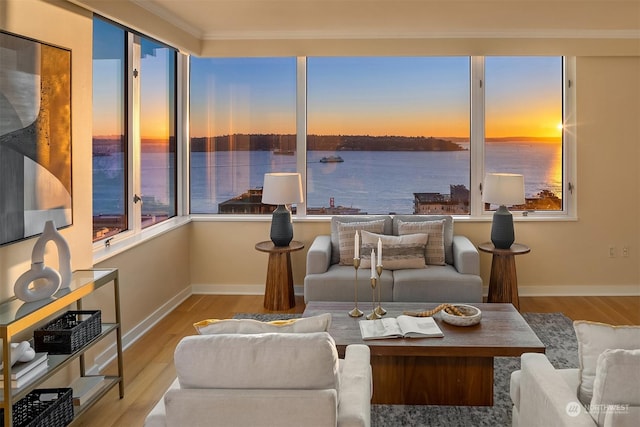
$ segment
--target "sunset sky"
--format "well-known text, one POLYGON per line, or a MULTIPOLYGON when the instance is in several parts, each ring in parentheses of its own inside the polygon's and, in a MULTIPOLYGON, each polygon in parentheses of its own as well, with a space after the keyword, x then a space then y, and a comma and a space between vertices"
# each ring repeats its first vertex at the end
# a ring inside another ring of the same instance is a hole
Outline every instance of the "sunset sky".
MULTIPOLYGON (((308 59, 308 134, 355 134, 421 136, 453 136, 464 137, 469 135, 469 58, 394 57, 372 58, 367 57, 323 58, 313 57, 308 59)), ((242 58, 208 59, 192 58, 191 136, 222 135, 233 133, 295 133, 295 58, 242 58)), ((508 58, 492 57, 486 59, 486 136, 491 137, 522 136, 559 137, 562 117, 562 58, 508 58)))
MULTIPOLYGON (((379 135, 453 137, 469 137, 470 125, 470 57, 309 57, 307 66, 308 134, 379 135)), ((276 58, 193 58, 191 62, 190 136, 194 137, 223 135, 237 133, 295 133, 296 59, 292 57, 276 58)), ((486 57, 486 137, 526 136, 535 137, 561 137, 562 105, 562 60, 558 57, 526 57, 518 58, 486 57)), ((117 135, 122 132, 122 76, 118 72, 123 63, 113 43, 102 43, 94 51, 94 80, 99 83, 94 85, 94 136, 117 135)), ((141 69, 143 103, 142 107, 141 138, 158 138, 168 136, 167 81, 168 77, 166 49, 158 49, 153 56, 145 55, 141 69)), ((117 31, 110 27, 111 37, 118 37, 117 31)), ((96 25, 95 32, 108 30, 96 25)), ((106 32, 101 38, 109 40, 106 32)))

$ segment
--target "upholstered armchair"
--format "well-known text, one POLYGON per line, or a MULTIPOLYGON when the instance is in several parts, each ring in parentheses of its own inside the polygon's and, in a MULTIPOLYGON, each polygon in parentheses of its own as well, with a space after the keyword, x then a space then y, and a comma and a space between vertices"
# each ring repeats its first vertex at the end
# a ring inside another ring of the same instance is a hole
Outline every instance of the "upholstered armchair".
POLYGON ((326 332, 307 333, 278 333, 202 335, 185 337, 177 346, 174 357, 177 378, 147 418, 145 427, 166 426, 351 426, 365 427, 370 425, 372 385, 369 347, 362 345, 349 345, 344 359, 339 359, 333 338, 326 332))
MULTIPOLYGON (((581 402, 579 395, 581 373, 580 369, 555 369, 544 354, 526 353, 521 356, 521 369, 511 374, 510 396, 513 403, 512 420, 512 427, 556 426, 577 427, 628 427, 637 426, 640 419, 640 409, 638 405, 640 396, 640 350, 605 350, 598 358, 593 384, 593 396, 586 404, 581 402)), ((587 369, 583 365, 583 374, 587 369)))

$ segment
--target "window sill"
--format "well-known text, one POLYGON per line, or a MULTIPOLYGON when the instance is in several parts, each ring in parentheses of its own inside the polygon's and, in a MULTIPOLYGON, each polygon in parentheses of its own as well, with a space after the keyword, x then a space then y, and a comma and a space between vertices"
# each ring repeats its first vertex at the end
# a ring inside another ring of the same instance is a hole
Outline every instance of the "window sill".
POLYGON ((122 236, 118 235, 114 236, 109 246, 105 245, 105 239, 94 244, 93 253, 93 261, 94 265, 104 261, 112 257, 122 253, 136 246, 189 223, 192 219, 188 216, 178 216, 150 227, 137 234, 122 232, 122 236))

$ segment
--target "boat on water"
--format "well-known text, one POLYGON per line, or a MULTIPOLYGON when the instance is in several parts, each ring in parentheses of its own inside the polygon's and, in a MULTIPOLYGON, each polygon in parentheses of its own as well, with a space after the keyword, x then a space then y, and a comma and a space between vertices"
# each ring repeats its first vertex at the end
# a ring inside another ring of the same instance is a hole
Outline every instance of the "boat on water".
POLYGON ((343 158, 339 156, 329 156, 325 157, 322 157, 320 160, 321 163, 335 163, 344 162, 343 158))

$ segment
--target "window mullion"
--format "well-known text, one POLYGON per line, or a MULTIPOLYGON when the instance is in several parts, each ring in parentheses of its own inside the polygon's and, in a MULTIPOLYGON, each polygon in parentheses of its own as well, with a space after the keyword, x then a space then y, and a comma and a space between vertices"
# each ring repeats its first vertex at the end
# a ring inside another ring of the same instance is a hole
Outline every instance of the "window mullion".
POLYGON ((307 57, 298 57, 296 63, 296 76, 297 74, 296 89, 296 151, 297 157, 296 162, 297 170, 301 175, 303 186, 304 202, 297 205, 297 216, 306 216, 307 199, 307 195, 306 191, 307 187, 307 121, 307 57))
POLYGON ((129 195, 128 199, 130 216, 130 228, 137 233, 141 231, 141 217, 142 207, 141 180, 140 171, 141 167, 140 154, 141 147, 140 136, 140 77, 141 52, 140 37, 128 32, 129 42, 129 66, 127 78, 128 80, 128 121, 129 125, 128 150, 128 157, 130 166, 128 169, 128 183, 129 195))
POLYGON ((484 57, 475 56, 471 58, 471 82, 470 86, 471 106, 470 159, 471 164, 470 175, 471 196, 470 211, 471 217, 480 216, 484 213, 482 198, 481 186, 484 178, 484 150, 485 128, 485 91, 484 84, 485 80, 484 71, 484 57))

